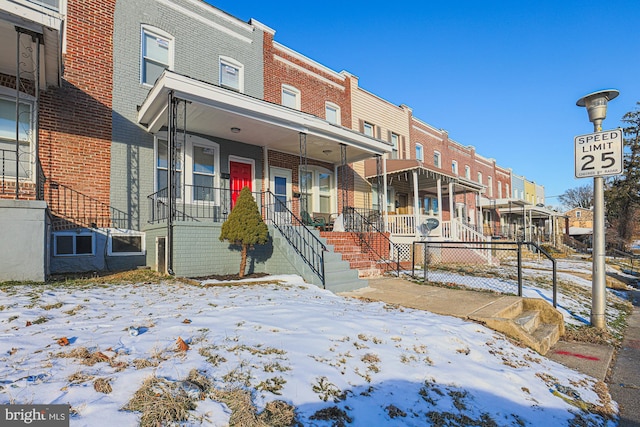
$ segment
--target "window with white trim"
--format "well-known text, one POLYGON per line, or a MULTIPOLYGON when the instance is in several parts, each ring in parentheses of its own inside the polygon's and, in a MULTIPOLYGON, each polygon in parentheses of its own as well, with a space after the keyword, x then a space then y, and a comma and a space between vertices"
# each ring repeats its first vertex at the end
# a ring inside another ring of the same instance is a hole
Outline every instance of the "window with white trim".
POLYGON ((292 86, 286 85, 282 85, 281 98, 281 104, 284 106, 295 109, 300 110, 301 108, 300 94, 300 90, 292 86))
POLYGON ((244 66, 240 63, 230 58, 226 57, 220 56, 219 61, 219 70, 220 68, 219 82, 220 86, 243 93, 244 91, 244 66))
POLYGON ((437 151, 434 151, 433 162, 434 160, 434 166, 439 168, 443 167, 441 165, 441 153, 437 151))
POLYGON ((477 177, 478 183, 482 184, 483 182, 483 177, 482 172, 478 172, 477 175, 477 177))
POLYGON ((333 124, 340 125, 341 123, 341 110, 339 106, 329 102, 325 102, 325 117, 327 121, 333 124))
POLYGON ((141 36, 141 67, 140 80, 142 84, 152 85, 165 69, 172 69, 173 65, 173 46, 174 40, 172 36, 161 30, 143 25, 141 36))
POLYGON ((300 173, 300 191, 306 198, 308 211, 311 216, 315 213, 320 213, 329 214, 335 212, 334 187, 334 178, 333 174, 330 170, 317 166, 308 166, 306 174, 300 173))
POLYGON ((95 254, 95 233, 92 231, 66 231, 64 232, 54 232, 53 236, 54 254, 56 256, 70 256, 83 255, 90 256, 95 254))
POLYGON ((424 160, 424 151, 423 147, 420 143, 416 143, 415 150, 416 159, 423 163, 424 160))
POLYGON ((511 198, 510 189, 509 184, 506 184, 505 182, 505 193, 506 197, 511 198))
POLYGON ((366 122, 364 122, 363 125, 363 133, 368 136, 373 137, 374 137, 374 125, 370 123, 366 122))
MULTIPOLYGON (((219 184, 219 145, 206 139, 192 135, 187 135, 185 147, 178 146, 176 168, 176 182, 177 191, 176 198, 183 199, 182 189, 184 185, 186 201, 191 202, 218 202, 219 184), (182 179, 186 180, 183 185, 182 179)), ((166 136, 158 136, 156 140, 156 191, 166 190, 168 183, 168 150, 166 136)), ((159 196, 166 197, 166 193, 159 196)))
POLYGON ((581 210, 580 212, 579 210, 575 212, 575 215, 577 219, 580 219, 581 217, 581 210))
POLYGON ((498 191, 498 198, 501 199, 503 198, 502 182, 498 181, 497 185, 498 191))
POLYGON ((394 159, 399 159, 399 135, 394 133, 391 133, 391 137, 392 149, 391 158, 394 159))
POLYGON ((471 174, 471 170, 469 165, 465 165, 465 177, 466 179, 470 179, 471 174))
POLYGON ((452 162, 451 169, 453 174, 458 175, 458 164, 456 160, 453 160, 452 162))
MULTIPOLYGON (((18 136, 18 149, 19 161, 17 174, 19 178, 31 178, 33 175, 34 158, 33 147, 31 142, 32 136, 32 103, 20 101, 18 121, 18 132, 16 133, 16 99, 8 97, 0 97, 0 160, 1 158, 0 168, 2 168, 4 176, 16 176, 16 135, 18 136)), ((21 98, 27 95, 20 93, 21 98)))
POLYGON ((145 244, 144 233, 133 231, 129 231, 123 232, 118 231, 109 233, 108 244, 108 256, 119 256, 142 255, 145 253, 145 244))
POLYGON ((489 197, 493 197, 494 193, 493 188, 493 178, 490 176, 488 176, 487 179, 488 193, 489 197))

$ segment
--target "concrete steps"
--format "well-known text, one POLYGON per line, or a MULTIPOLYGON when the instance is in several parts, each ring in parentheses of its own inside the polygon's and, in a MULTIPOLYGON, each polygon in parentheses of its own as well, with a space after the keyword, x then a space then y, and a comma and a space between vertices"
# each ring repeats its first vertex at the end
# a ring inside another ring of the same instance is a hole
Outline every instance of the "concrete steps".
POLYGON ((497 331, 505 334, 519 341, 524 345, 543 355, 555 344, 564 333, 564 317, 548 303, 540 299, 513 297, 503 297, 475 311, 469 315, 470 319, 480 322, 497 331))

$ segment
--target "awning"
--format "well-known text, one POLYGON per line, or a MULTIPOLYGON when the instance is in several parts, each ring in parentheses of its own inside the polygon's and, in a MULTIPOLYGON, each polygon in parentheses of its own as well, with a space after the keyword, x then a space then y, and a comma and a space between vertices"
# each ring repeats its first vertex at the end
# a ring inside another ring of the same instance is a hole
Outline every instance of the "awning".
MULTIPOLYGON (((453 183, 455 192, 468 191, 477 192, 481 191, 484 187, 483 185, 466 179, 447 174, 427 168, 423 163, 415 159, 386 159, 386 172, 388 177, 396 177, 416 171, 418 175, 419 185, 419 190, 424 191, 437 192, 437 180, 440 179, 442 184, 446 184, 453 183)), ((377 176, 377 166, 375 160, 369 160, 365 162, 365 179, 375 179, 377 176)))
POLYGON ((572 236, 592 235, 594 233, 593 232, 592 228, 574 227, 569 227, 569 235, 572 236))
POLYGON ((306 134, 306 157, 336 164, 341 164, 341 143, 346 146, 347 163, 353 162, 384 154, 393 150, 390 143, 372 138, 350 129, 332 124, 316 116, 246 95, 167 70, 165 70, 148 94, 138 112, 138 122, 150 132, 155 133, 168 126, 168 96, 172 91, 175 98, 187 101, 186 110, 186 125, 187 131, 269 148, 278 151, 296 155, 300 154, 299 138, 300 133, 306 134))

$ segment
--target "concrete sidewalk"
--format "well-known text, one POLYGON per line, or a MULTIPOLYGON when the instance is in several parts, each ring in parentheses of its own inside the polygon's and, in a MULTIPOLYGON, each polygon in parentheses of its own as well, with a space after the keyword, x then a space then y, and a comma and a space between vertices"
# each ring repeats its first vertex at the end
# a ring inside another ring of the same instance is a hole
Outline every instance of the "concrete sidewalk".
MULTIPOLYGON (((399 278, 385 277, 377 279, 369 279, 369 286, 355 291, 341 293, 340 295, 367 299, 400 305, 406 307, 423 310, 438 314, 452 316, 468 320, 472 319, 473 315, 492 306, 500 306, 519 297, 486 292, 452 289, 418 284, 399 278)), ((558 362, 570 368, 604 381, 613 357, 614 347, 584 343, 575 343, 565 342, 561 340, 551 348, 545 357, 558 362)))

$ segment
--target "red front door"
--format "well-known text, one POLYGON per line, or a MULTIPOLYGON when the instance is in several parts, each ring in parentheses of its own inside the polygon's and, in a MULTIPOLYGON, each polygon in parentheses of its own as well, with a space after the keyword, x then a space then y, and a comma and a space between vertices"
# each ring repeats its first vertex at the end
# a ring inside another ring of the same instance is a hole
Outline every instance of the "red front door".
POLYGON ((235 202, 242 188, 247 187, 252 191, 252 165, 247 163, 236 162, 230 161, 230 179, 231 201, 231 209, 235 204, 235 202))

